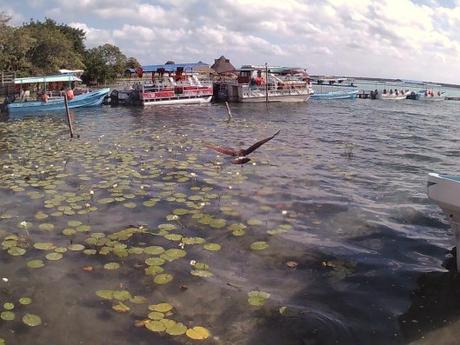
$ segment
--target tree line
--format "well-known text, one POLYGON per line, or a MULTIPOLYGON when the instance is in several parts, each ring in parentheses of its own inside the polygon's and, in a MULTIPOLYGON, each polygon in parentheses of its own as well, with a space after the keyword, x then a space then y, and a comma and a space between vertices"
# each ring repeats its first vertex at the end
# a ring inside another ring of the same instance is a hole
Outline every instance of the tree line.
POLYGON ((122 75, 127 68, 135 68, 140 65, 134 57, 126 57, 117 46, 108 43, 91 49, 86 48, 84 42, 86 38, 83 30, 71 27, 65 24, 59 24, 50 18, 40 21, 31 20, 20 26, 13 26, 9 24, 11 18, 4 13, 0 13, 0 71, 11 72, 16 72, 18 76, 28 76, 54 74, 60 69, 81 69, 85 71, 81 78, 87 83, 104 83, 114 80, 117 76, 122 75))

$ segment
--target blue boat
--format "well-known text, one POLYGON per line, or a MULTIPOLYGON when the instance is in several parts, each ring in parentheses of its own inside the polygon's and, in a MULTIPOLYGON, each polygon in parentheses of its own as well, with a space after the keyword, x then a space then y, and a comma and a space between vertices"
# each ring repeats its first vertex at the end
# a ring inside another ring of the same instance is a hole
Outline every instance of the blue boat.
MULTIPOLYGON (((50 99, 46 102, 40 101, 30 101, 9 103, 7 106, 9 113, 44 111, 56 111, 65 110, 64 97, 56 99, 50 99)), ((110 90, 109 88, 104 88, 99 90, 93 91, 75 96, 72 100, 68 101, 68 105, 70 109, 84 107, 100 106, 110 90)))
MULTIPOLYGON (((11 102, 6 106, 9 113, 16 113, 44 111, 61 111, 65 110, 64 96, 62 96, 48 98, 47 101, 34 100, 32 101, 27 100, 27 97, 23 97, 25 100, 11 102)), ((109 87, 84 93, 77 95, 72 99, 67 102, 70 109, 86 107, 100 106, 110 91, 109 87)), ((81 81, 79 78, 72 74, 65 74, 61 75, 49 76, 41 77, 15 78, 15 85, 45 84, 45 90, 48 83, 68 83, 69 85, 74 82, 81 81)))

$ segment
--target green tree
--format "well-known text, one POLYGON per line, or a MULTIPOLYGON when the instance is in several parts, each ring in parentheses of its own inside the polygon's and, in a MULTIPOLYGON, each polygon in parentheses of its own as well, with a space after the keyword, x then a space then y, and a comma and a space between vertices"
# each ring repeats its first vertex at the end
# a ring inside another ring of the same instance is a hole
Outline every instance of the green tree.
POLYGON ((125 67, 125 69, 132 68, 134 69, 141 66, 137 59, 133 57, 129 57, 127 60, 125 67))
POLYGON ((86 64, 86 70, 83 76, 82 76, 86 82, 90 82, 103 83, 114 80, 118 76, 122 75, 126 67, 127 61, 126 56, 122 53, 118 47, 110 44, 104 44, 104 45, 93 48, 87 51, 85 60, 86 64))

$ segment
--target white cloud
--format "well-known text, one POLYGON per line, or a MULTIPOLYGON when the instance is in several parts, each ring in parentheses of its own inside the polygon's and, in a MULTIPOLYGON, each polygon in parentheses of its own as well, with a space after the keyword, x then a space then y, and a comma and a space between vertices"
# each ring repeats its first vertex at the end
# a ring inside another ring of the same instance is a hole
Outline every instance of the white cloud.
POLYGON ((43 0, 27 0, 33 5, 59 22, 66 21, 87 31, 87 45, 92 46, 108 42, 116 44, 128 55, 137 56, 142 63, 156 63, 172 59, 177 61, 212 60, 224 53, 236 64, 269 62, 275 64, 307 66, 312 73, 368 75, 460 82, 460 1, 448 8, 435 1, 418 4, 410 0, 321 0, 317 1, 295 0, 187 0, 86 0, 62 2, 55 0, 47 0, 47 11, 43 0))

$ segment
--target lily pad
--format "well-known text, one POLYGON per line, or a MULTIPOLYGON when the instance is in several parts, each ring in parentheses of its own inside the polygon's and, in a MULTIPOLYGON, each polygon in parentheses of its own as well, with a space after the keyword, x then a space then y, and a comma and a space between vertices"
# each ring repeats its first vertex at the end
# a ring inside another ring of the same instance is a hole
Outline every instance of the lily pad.
POLYGON ((26 252, 26 250, 22 248, 18 247, 12 247, 8 249, 8 254, 10 254, 12 256, 21 256, 25 254, 26 252))
POLYGON ((50 253, 45 256, 47 260, 53 261, 57 261, 61 259, 62 259, 63 255, 60 253, 52 252, 54 253, 50 253))
POLYGON ((27 313, 22 318, 23 323, 31 327, 39 326, 42 322, 41 318, 38 315, 27 313))
POLYGON ((116 270, 120 268, 120 264, 115 262, 109 262, 111 263, 107 263, 104 265, 104 269, 109 270, 116 270))
POLYGON ((72 244, 68 246, 68 249, 72 251, 81 251, 85 249, 85 248, 86 247, 81 244, 72 244))
POLYGON ((190 338, 196 340, 202 340, 207 339, 210 335, 209 331, 205 328, 200 326, 195 326, 197 327, 190 328, 186 331, 186 335, 190 338))
POLYGON ((114 291, 112 290, 98 290, 97 292, 96 290, 96 295, 104 299, 110 300, 113 299, 113 295, 114 291))
POLYGON ((145 322, 145 327, 149 330, 153 332, 162 332, 166 330, 166 328, 162 322, 154 320, 150 320, 145 322))
POLYGON ((164 313, 153 311, 148 314, 148 318, 152 320, 157 320, 157 321, 161 320, 165 317, 164 313))
POLYGON ((152 246, 144 248, 144 253, 151 255, 157 255, 161 254, 165 252, 164 248, 159 246, 152 246))
POLYGON ((165 251, 160 257, 168 261, 173 261, 180 258, 184 257, 187 254, 185 250, 178 249, 174 248, 173 248, 165 251))
POLYGON ((145 260, 145 263, 150 266, 160 266, 164 264, 165 262, 165 260, 161 258, 157 257, 150 257, 145 260))
POLYGON ((47 251, 51 250, 55 248, 55 245, 53 243, 45 242, 37 242, 36 244, 35 242, 33 246, 35 249, 47 251))
POLYGON ((125 313, 129 311, 130 311, 130 307, 125 304, 121 302, 118 302, 118 303, 112 306, 112 309, 116 311, 121 313, 125 313))
POLYGON ((166 333, 170 335, 175 336, 181 335, 186 333, 187 329, 187 328, 183 323, 177 322, 173 325, 170 325, 170 326, 166 328, 166 333))
MULTIPOLYGON (((163 285, 169 283, 171 280, 172 282, 173 277, 171 274, 165 273, 161 273, 163 274, 159 274, 154 277, 154 281, 156 284, 163 285)), ((156 266, 150 266, 153 267, 158 267, 156 266)))
POLYGON ((162 313, 166 313, 172 310, 173 308, 173 306, 171 304, 167 303, 158 303, 160 304, 150 305, 149 305, 148 309, 152 311, 156 311, 162 313))
POLYGON ((35 269, 37 268, 41 268, 45 266, 44 262, 42 260, 38 259, 34 260, 31 260, 27 262, 27 267, 35 269))
POLYGON ((262 291, 254 290, 255 291, 250 291, 248 294, 248 302, 250 305, 257 306, 262 306, 270 296, 270 294, 266 292, 262 291))
POLYGON ((27 305, 32 303, 32 299, 28 297, 22 297, 19 299, 19 303, 22 305, 27 305))
POLYGON ((253 242, 250 246, 251 250, 257 251, 261 250, 264 250, 268 248, 269 246, 267 242, 263 241, 255 241, 257 242, 253 242))
POLYGON ((52 231, 54 229, 54 225, 50 223, 43 223, 38 226, 40 230, 45 231, 52 231))
POLYGON ((4 320, 5 321, 13 321, 15 318, 15 313, 11 311, 4 311, 0 313, 0 319, 4 320))
POLYGON ((247 221, 248 224, 254 226, 258 226, 263 225, 263 222, 261 220, 254 218, 252 218, 247 221))
POLYGON ((221 249, 221 245, 216 243, 207 243, 203 245, 203 248, 209 251, 219 251, 221 249))
POLYGON ((14 304, 10 302, 6 302, 5 304, 4 302, 3 308, 6 310, 13 310, 14 308, 14 304))
POLYGON ((195 276, 196 276, 200 277, 205 278, 213 276, 213 275, 210 271, 204 270, 192 270, 190 273, 195 276))
POLYGON ((113 292, 113 298, 118 299, 116 300, 124 301, 132 299, 132 297, 128 290, 117 290, 113 292))

